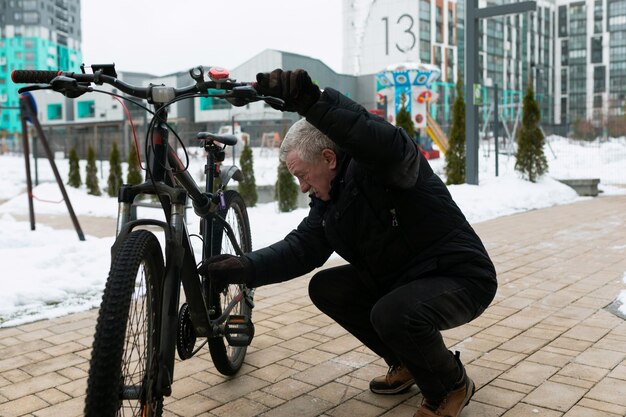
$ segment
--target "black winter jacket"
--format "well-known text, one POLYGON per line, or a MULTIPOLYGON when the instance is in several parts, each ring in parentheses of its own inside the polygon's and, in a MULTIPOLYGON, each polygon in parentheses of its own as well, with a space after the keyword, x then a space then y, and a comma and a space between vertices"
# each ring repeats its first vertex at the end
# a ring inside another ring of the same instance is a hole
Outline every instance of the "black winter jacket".
POLYGON ((452 271, 476 278, 495 277, 493 266, 483 245, 452 198, 444 183, 433 171, 414 143, 403 130, 393 126, 333 89, 327 88, 306 115, 307 121, 320 130, 341 147, 343 154, 338 162, 338 172, 331 186, 330 201, 325 202, 311 196, 309 215, 280 242, 246 255, 255 269, 253 287, 283 281, 305 274, 322 265, 334 251, 360 271, 366 285, 388 290, 405 282, 436 271, 452 271))

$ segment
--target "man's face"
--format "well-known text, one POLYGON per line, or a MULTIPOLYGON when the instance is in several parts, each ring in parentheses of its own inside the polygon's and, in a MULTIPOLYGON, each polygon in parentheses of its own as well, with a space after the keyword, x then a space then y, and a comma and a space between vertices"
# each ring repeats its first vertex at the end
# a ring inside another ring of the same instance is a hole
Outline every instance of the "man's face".
POLYGON ((308 162, 301 159, 298 152, 294 150, 288 153, 285 161, 289 172, 297 178, 300 188, 302 192, 311 194, 324 201, 330 201, 330 194, 331 182, 334 178, 336 174, 336 155, 331 149, 325 149, 319 154, 319 159, 314 162, 308 162))

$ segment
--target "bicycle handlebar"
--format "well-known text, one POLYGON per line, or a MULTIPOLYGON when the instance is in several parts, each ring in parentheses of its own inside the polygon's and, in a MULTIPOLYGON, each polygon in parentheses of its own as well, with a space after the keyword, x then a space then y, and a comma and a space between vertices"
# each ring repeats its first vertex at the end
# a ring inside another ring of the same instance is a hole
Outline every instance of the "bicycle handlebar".
POLYGON ((52 71, 30 70, 13 70, 11 74, 11 78, 14 83, 49 83, 57 76, 61 75, 63 71, 52 71))
POLYGON ((190 70, 190 75, 197 83, 181 88, 177 88, 160 85, 150 85, 146 87, 135 86, 124 82, 100 69, 95 70, 93 74, 58 71, 26 70, 13 70, 10 77, 14 83, 35 84, 20 89, 19 92, 50 88, 69 97, 74 98, 84 93, 93 91, 91 83, 99 85, 108 84, 131 96, 155 103, 166 103, 178 97, 198 93, 207 93, 209 89, 223 90, 225 92, 213 95, 229 100, 233 105, 240 106, 250 102, 262 100, 281 108, 284 103, 281 99, 269 96, 259 95, 255 88, 257 83, 245 82, 237 82, 226 77, 220 72, 220 79, 204 80, 202 67, 197 67, 190 70))

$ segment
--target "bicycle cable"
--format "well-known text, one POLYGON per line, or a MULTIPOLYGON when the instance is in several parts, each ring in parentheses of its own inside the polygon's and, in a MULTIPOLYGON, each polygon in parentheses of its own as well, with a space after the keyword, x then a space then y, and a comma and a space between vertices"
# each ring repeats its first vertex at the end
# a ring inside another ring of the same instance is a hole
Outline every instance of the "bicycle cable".
POLYGON ((121 99, 115 96, 113 98, 118 101, 124 110, 125 113, 128 118, 133 136, 134 145, 137 159, 139 166, 141 170, 146 170, 142 165, 141 157, 140 156, 137 137, 135 127, 131 116, 129 111, 127 107, 121 99))

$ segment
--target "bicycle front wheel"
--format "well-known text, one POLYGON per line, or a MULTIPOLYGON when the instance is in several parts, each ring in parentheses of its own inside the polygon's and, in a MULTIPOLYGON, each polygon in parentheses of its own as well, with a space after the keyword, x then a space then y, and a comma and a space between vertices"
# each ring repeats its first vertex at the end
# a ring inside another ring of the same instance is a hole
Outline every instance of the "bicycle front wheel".
POLYGON ((164 273, 164 265, 161 247, 155 235, 145 230, 131 232, 121 246, 112 263, 99 312, 89 370, 85 408, 85 416, 91 417, 136 416, 158 416, 162 415, 163 397, 154 397, 151 388, 156 374, 157 340, 160 305, 160 288, 164 273))
MULTIPOLYGON (((250 224, 245 204, 242 197, 235 190, 227 190, 224 194, 226 204, 224 209, 220 210, 218 214, 232 227, 238 244, 244 253, 252 251, 250 224)), ((210 353, 214 364, 217 370, 224 375, 233 375, 241 368, 247 350, 247 346, 230 346, 225 337, 213 337, 208 340, 210 353)), ((215 311, 211 318, 219 317, 232 299, 241 291, 245 289, 245 285, 229 285, 222 293, 212 290, 209 294, 209 304, 215 311)), ((219 231, 223 234, 212 241, 221 245, 214 248, 214 253, 227 254, 237 254, 230 240, 224 231, 219 231)), ((251 319, 252 308, 243 298, 236 307, 232 310, 231 315, 245 315, 251 319)))

